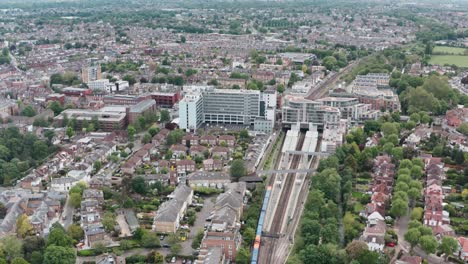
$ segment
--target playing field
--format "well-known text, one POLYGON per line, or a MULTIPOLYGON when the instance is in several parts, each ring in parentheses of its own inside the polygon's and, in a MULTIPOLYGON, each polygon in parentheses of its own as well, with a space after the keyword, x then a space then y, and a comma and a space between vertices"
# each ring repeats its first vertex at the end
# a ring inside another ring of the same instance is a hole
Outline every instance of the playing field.
POLYGON ((435 46, 432 52, 434 53, 432 54, 443 53, 448 54, 452 54, 456 55, 458 54, 462 55, 467 53, 463 53, 468 49, 456 47, 440 46, 435 46))
POLYGON ((468 56, 454 55, 432 55, 429 63, 431 64, 435 64, 442 65, 447 64, 451 65, 453 64, 458 66, 459 67, 463 67, 468 68, 468 56))

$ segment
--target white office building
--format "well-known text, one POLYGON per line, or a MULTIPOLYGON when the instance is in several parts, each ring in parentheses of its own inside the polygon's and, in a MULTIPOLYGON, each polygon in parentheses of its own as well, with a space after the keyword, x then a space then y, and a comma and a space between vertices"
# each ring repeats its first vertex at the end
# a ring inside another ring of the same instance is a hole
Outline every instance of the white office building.
POLYGON ((203 96, 199 93, 195 93, 193 94, 189 94, 184 97, 179 103, 179 128, 189 130, 194 130, 198 128, 203 122, 203 96))
POLYGON ((221 123, 228 124, 253 125, 257 118, 268 120, 274 124, 274 111, 276 104, 276 91, 264 94, 259 91, 249 90, 225 89, 215 89, 207 86, 205 89, 197 90, 186 95, 179 103, 179 126, 183 129, 195 130, 203 123, 221 123))
POLYGON ((110 82, 109 81, 108 79, 101 79, 97 80, 88 82, 88 88, 94 91, 105 91, 110 82))

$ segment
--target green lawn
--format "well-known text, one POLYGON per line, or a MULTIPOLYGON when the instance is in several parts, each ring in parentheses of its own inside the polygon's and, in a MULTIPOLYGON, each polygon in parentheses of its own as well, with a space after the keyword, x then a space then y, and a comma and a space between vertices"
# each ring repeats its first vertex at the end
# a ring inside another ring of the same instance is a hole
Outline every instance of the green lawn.
POLYGON ((447 64, 451 65, 454 64, 460 67, 467 67, 468 69, 468 56, 452 55, 432 55, 432 56, 429 63, 432 64, 437 64, 442 65, 447 64))
POLYGON ((458 55, 463 55, 467 49, 463 48, 456 47, 440 46, 435 46, 433 50, 434 55, 435 54, 438 53, 442 53, 458 55))

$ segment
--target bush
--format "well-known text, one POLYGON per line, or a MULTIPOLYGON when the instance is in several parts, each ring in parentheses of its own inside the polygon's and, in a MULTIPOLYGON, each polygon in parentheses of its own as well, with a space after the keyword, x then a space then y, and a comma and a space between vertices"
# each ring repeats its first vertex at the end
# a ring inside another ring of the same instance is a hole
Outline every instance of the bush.
POLYGON ((146 263, 147 257, 143 255, 135 255, 125 258, 127 264, 142 263, 146 263))
POLYGON ((198 195, 204 195, 219 194, 223 191, 222 190, 208 187, 195 187, 194 189, 194 193, 198 195))
POLYGON ((92 249, 86 249, 84 250, 79 251, 78 250, 77 255, 83 257, 95 256, 96 254, 94 250, 92 249))

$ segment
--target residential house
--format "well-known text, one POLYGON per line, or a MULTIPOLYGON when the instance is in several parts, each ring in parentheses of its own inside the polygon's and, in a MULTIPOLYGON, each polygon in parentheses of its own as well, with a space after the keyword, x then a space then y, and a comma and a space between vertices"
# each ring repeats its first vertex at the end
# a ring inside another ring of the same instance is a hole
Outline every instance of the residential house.
POLYGON ((97 244, 101 244, 106 245, 105 234, 105 230, 102 224, 100 222, 99 224, 91 225, 84 228, 85 238, 84 242, 85 246, 91 248, 95 246, 97 244))
POLYGON ((221 135, 218 137, 218 141, 219 145, 224 145, 224 144, 229 147, 233 147, 235 144, 236 140, 235 136, 229 135, 221 135))
POLYGON ((211 149, 212 156, 215 157, 215 156, 219 157, 223 159, 228 159, 229 153, 229 148, 227 147, 216 146, 211 149))
POLYGON ((456 252, 456 253, 460 259, 466 262, 468 261, 468 238, 463 237, 459 237, 458 240, 459 245, 458 252, 456 252))
POLYGON ((221 248, 226 259, 230 261, 235 261, 238 250, 241 244, 242 238, 238 232, 207 232, 201 244, 201 249, 207 249, 215 247, 221 248))
POLYGON ((386 226, 385 221, 379 220, 377 220, 374 224, 368 223, 361 237, 361 240, 365 241, 367 243, 369 250, 376 251, 383 251, 384 245, 385 247, 385 242, 384 238, 386 230, 386 226))
POLYGON ((193 157, 204 157, 204 152, 208 150, 206 147, 199 145, 192 145, 190 148, 190 155, 193 157))
POLYGON ((201 136, 199 142, 204 145, 209 145, 213 146, 217 145, 217 137, 212 135, 203 135, 205 136, 201 136))
POLYGON ((68 177, 62 177, 60 178, 53 178, 51 182, 51 189, 56 191, 63 192, 68 192, 72 187, 78 183, 78 180, 74 179, 76 178, 68 177))
POLYGON ((223 188, 228 184, 231 182, 230 175, 224 172, 214 172, 198 171, 192 173, 187 176, 189 183, 189 184, 192 188, 197 187, 204 187, 219 188, 219 189, 223 188))
POLYGON ((205 171, 219 171, 223 169, 223 163, 221 160, 213 159, 207 159, 203 161, 203 167, 205 171))
POLYGON ((90 189, 85 189, 82 196, 83 200, 97 200, 101 205, 104 201, 104 195, 102 190, 90 189))
POLYGON ((180 160, 176 162, 177 169, 177 173, 180 174, 182 173, 185 174, 189 172, 192 172, 196 170, 196 165, 195 161, 191 160, 180 160))
POLYGON ((404 255, 398 260, 396 260, 395 264, 421 264, 422 262, 422 258, 419 256, 404 255))
POLYGON ((175 158, 179 158, 184 157, 187 155, 187 147, 184 145, 180 144, 176 144, 176 145, 171 146, 171 148, 170 148, 173 154, 174 159, 175 158))
POLYGON ((225 257, 223 251, 220 247, 211 247, 213 248, 205 249, 201 249, 197 259, 194 263, 197 264, 214 264, 225 263, 225 257))
POLYGON ((186 134, 182 139, 182 144, 186 146, 195 146, 199 144, 199 139, 201 139, 197 136, 192 134, 186 134))
POLYGON ((191 188, 185 185, 178 185, 172 194, 167 197, 172 198, 162 204, 161 204, 155 215, 152 229, 157 232, 166 233, 175 233, 179 227, 180 221, 183 217, 188 206, 188 205, 192 203, 193 191, 191 188))

